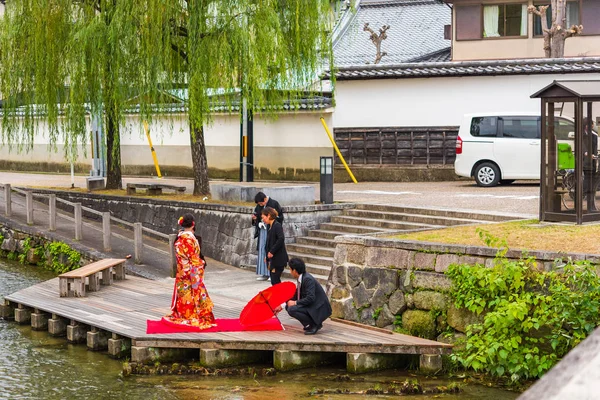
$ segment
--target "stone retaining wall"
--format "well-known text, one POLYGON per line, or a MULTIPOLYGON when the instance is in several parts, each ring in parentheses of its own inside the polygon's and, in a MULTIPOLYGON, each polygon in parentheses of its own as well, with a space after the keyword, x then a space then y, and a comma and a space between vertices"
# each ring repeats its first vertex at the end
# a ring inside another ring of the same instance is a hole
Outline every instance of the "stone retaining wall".
MULTIPOLYGON (((333 266, 326 290, 330 296, 333 312, 332 317, 349 320, 392 330, 398 328, 415 335, 452 343, 464 336, 466 326, 478 320, 476 316, 463 309, 455 309, 449 295, 451 281, 444 273, 451 264, 480 264, 492 267, 497 250, 486 247, 456 245, 353 236, 336 237, 336 248, 333 266)), ((575 253, 558 253, 538 251, 529 251, 527 255, 536 259, 539 268, 549 270, 568 256, 574 260, 588 260, 596 264, 600 264, 600 256, 575 253)), ((520 259, 524 252, 511 249, 505 256, 510 259, 520 259)))
MULTIPOLYGON (((132 197, 110 196, 96 194, 72 193, 57 191, 35 191, 39 193, 52 193, 65 200, 77 203, 101 212, 110 211, 112 216, 131 223, 140 222, 146 227, 167 234, 177 233, 177 221, 180 216, 188 212, 194 214, 197 224, 197 232, 203 237, 203 253, 207 256, 227 264, 236 266, 256 264, 256 241, 253 237, 254 229, 251 225, 251 215, 254 207, 247 207, 173 201, 132 197)), ((306 236, 309 230, 318 228, 321 223, 329 222, 332 216, 338 215, 346 208, 354 208, 353 204, 315 205, 286 207, 283 203, 285 213, 284 228, 287 243, 293 243, 297 237, 306 236)), ((90 218, 99 218, 96 214, 83 213, 90 218)), ((57 202, 57 207, 67 207, 63 203, 57 202)))
MULTIPOLYGON (((46 238, 41 235, 15 229, 3 224, 0 228, 0 256, 33 265, 42 265, 47 262, 49 266, 52 259, 51 253, 47 252, 41 257, 37 249, 42 249, 53 240, 46 238)), ((98 259, 95 255, 86 252, 79 249, 73 249, 81 255, 78 265, 73 264, 73 261, 69 259, 68 254, 61 253, 57 257, 57 261, 70 269, 73 269, 87 264, 98 259)))

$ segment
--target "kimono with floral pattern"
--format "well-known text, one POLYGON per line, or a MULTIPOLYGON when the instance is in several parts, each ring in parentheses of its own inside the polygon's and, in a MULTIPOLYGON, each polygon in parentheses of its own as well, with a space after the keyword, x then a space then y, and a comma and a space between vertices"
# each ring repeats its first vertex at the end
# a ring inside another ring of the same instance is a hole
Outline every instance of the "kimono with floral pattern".
POLYGON ((200 248, 197 240, 192 231, 183 231, 179 235, 175 243, 175 250, 177 262, 177 271, 171 308, 172 314, 164 318, 174 323, 192 326, 204 329, 216 326, 213 311, 213 303, 209 296, 204 283, 204 271, 205 263, 200 257, 200 248))

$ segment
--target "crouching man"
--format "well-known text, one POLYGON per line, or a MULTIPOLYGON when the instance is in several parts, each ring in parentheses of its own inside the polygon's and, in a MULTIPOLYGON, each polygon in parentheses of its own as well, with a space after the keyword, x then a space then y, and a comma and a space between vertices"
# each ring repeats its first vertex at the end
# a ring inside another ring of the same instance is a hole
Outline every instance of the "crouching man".
MULTIPOLYGON (((323 327, 322 322, 332 314, 332 310, 326 294, 322 287, 319 283, 310 273, 306 272, 306 267, 304 261, 298 258, 291 258, 288 263, 292 275, 297 281, 297 291, 293 298, 287 301, 285 308, 290 316, 298 320, 303 326, 306 335, 314 335, 323 327)), ((282 310, 281 306, 274 311, 278 312, 282 310)))

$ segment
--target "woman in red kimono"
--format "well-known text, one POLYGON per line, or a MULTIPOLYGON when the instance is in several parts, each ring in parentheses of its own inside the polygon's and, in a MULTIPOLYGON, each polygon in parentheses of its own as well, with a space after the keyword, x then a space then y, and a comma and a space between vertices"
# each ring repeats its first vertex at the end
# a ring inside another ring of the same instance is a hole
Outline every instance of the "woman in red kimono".
POLYGON ((199 244, 194 234, 195 221, 192 214, 186 214, 177 221, 183 229, 179 234, 174 244, 177 263, 177 271, 171 308, 172 314, 165 317, 169 322, 205 329, 216 326, 213 310, 213 303, 209 296, 204 283, 204 272, 205 262, 201 259, 199 244))

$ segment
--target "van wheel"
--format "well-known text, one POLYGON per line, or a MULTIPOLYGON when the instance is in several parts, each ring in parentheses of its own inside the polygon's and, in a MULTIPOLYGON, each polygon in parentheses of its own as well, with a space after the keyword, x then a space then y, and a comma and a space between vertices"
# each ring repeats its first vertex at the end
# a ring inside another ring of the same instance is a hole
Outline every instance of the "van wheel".
POLYGON ((513 179, 502 179, 498 182, 502 185, 508 185, 512 184, 515 180, 513 179))
POLYGON ((500 172, 498 168, 495 164, 489 163, 483 163, 477 167, 474 175, 477 185, 483 187, 487 187, 496 186, 500 180, 500 172))

